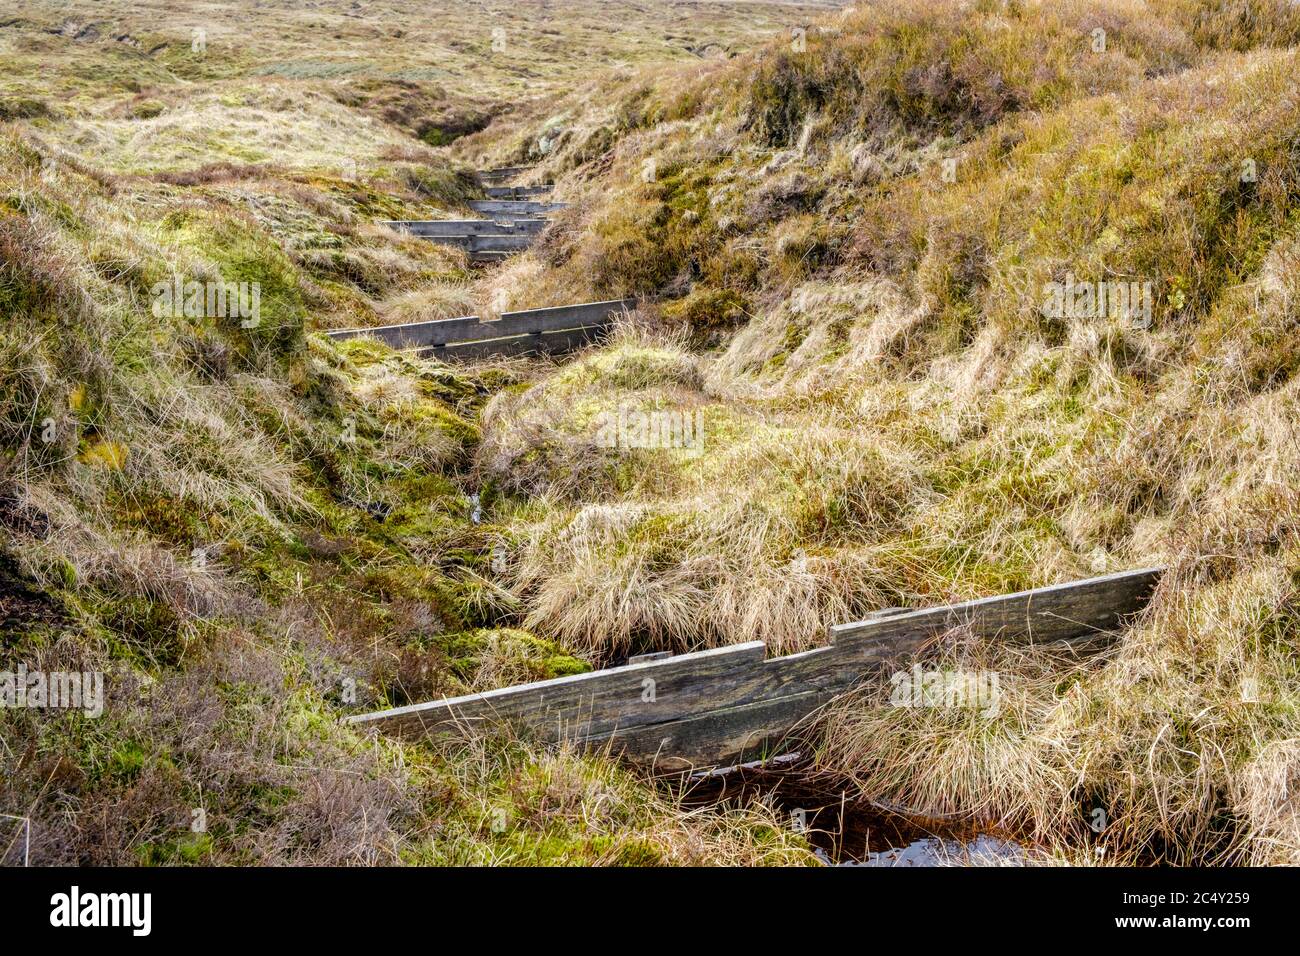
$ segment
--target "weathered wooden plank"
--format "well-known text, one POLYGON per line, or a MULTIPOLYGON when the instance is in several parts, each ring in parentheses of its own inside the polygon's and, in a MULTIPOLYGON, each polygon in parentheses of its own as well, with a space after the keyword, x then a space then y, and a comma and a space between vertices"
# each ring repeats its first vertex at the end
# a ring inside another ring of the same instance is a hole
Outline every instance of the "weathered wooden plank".
POLYGON ((788 752, 795 747, 801 725, 834 697, 829 693, 811 692, 716 710, 675 721, 613 730, 603 734, 586 737, 583 742, 588 749, 609 751, 658 774, 679 773, 715 767, 731 766, 788 752))
MULTIPOLYGON (((626 299, 505 313, 497 321, 485 322, 476 316, 470 316, 370 328, 327 331, 327 335, 339 340, 360 336, 372 336, 395 348, 421 348, 504 339, 569 330, 581 331, 587 339, 601 328, 608 325, 612 317, 623 310, 636 307, 636 300, 626 299)), ((528 343, 520 342, 508 346, 516 352, 528 343)), ((489 354, 480 349, 477 354, 489 354)))
POLYGON ((497 321, 482 321, 453 325, 443 323, 431 324, 427 335, 416 344, 422 346, 451 345, 455 343, 505 339, 523 335, 537 335, 568 330, 598 330, 609 324, 609 317, 628 305, 628 300, 618 300, 610 303, 596 303, 574 308, 543 309, 503 314, 497 321))
POLYGON ((435 340, 431 340, 422 344, 433 346, 490 339, 502 339, 527 334, 537 334, 568 329, 580 325, 572 320, 544 319, 534 322, 481 321, 474 325, 446 330, 446 334, 435 340))
POLYGON ((605 733, 617 727, 661 722, 692 713, 699 695, 685 692, 761 662, 765 652, 763 642, 752 642, 645 662, 348 718, 348 723, 377 725, 386 732, 401 735, 471 732, 503 721, 519 723, 550 741, 572 733, 581 736, 605 733))
POLYGON ((955 626, 965 626, 990 639, 1040 642, 1096 638, 1145 605, 1158 578, 1159 569, 1147 569, 920 611, 891 608, 873 612, 866 621, 834 629, 834 645, 770 660, 718 677, 709 688, 690 687, 685 695, 698 702, 699 711, 670 725, 621 727, 586 740, 590 748, 608 744, 635 762, 652 764, 658 770, 676 771, 732 764, 759 758, 812 711, 902 654, 910 652, 955 626))
POLYGON ((567 207, 566 203, 547 202, 527 200, 472 200, 467 204, 469 208, 477 212, 492 215, 504 215, 513 218, 527 218, 557 212, 567 207))
POLYGON ((420 237, 445 236, 468 236, 501 228, 489 219, 467 219, 463 220, 381 220, 377 223, 397 231, 420 237))
POLYGON ((460 733, 486 728, 505 718, 524 725, 543 741, 576 740, 591 748, 605 747, 664 773, 734 764, 780 752, 779 742, 816 709, 903 653, 908 654, 954 627, 967 627, 987 638, 1017 641, 1091 640, 1105 635, 1148 602, 1162 569, 1150 568, 913 612, 895 607, 874 612, 866 620, 832 628, 832 645, 765 661, 758 641, 736 648, 637 663, 558 682, 546 682, 353 718, 354 723, 373 724, 397 733, 460 733), (645 698, 647 675, 654 680, 652 699, 645 698))
POLYGON ((549 224, 549 220, 542 218, 526 218, 524 219, 510 219, 502 220, 502 225, 507 227, 505 231, 509 234, 530 234, 535 235, 543 232, 549 224))
POLYGON ((489 186, 484 189, 484 193, 491 199, 508 199, 519 200, 534 196, 545 195, 553 191, 553 183, 531 186, 489 186))
POLYGON ((524 218, 522 219, 506 219, 500 220, 500 224, 504 227, 503 231, 507 234, 530 234, 535 235, 544 231, 549 224, 549 220, 542 218, 524 218))
POLYGON ((326 334, 333 339, 341 340, 362 336, 373 337, 394 348, 413 348, 446 341, 456 340, 458 336, 471 335, 470 330, 479 328, 482 324, 478 316, 468 316, 422 322, 344 330, 330 330, 326 334))
POLYGON ((493 251, 522 251, 532 245, 536 240, 536 234, 520 234, 516 235, 497 234, 493 235, 477 235, 469 237, 469 249, 475 253, 493 251))
POLYGON ((1093 638, 1116 627, 1122 617, 1140 610, 1148 602, 1162 569, 1148 568, 922 610, 831 627, 831 639, 836 646, 861 649, 863 658, 895 655, 912 651, 939 633, 965 625, 986 637, 1019 642, 1041 642, 1093 638))
POLYGON ((502 313, 497 323, 500 333, 534 331, 579 326, 608 324, 617 315, 636 308, 637 300, 629 298, 502 313))
POLYGON ((432 243, 451 246, 470 251, 472 247, 472 243, 476 236, 472 235, 457 236, 455 235, 440 235, 432 234, 418 237, 432 243))
POLYGON ((492 356, 561 354, 595 341, 605 330, 605 326, 591 326, 582 328, 448 344, 444 346, 432 346, 420 350, 420 355, 447 360, 470 360, 492 356))
POLYGON ((548 223, 545 219, 499 220, 487 219, 447 220, 381 221, 382 225, 420 237, 449 236, 499 235, 533 234, 540 233, 548 223))

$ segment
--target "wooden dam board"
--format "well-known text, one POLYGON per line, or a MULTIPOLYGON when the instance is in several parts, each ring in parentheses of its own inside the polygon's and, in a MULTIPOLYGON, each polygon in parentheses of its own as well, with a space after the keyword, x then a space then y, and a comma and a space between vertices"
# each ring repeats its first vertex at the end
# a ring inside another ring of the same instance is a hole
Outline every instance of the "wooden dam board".
POLYGON ((452 246, 469 251, 473 240, 477 237, 476 234, 458 235, 442 235, 431 234, 418 237, 433 243, 452 246))
POLYGON ((474 211, 490 215, 504 215, 513 218, 523 218, 540 216, 559 211, 567 207, 566 203, 547 202, 526 200, 474 200, 467 203, 468 207, 474 211))
POLYGON ((833 693, 810 692, 720 709, 685 719, 636 727, 584 738, 583 743, 589 751, 607 747, 611 752, 657 773, 682 773, 717 767, 733 766, 790 752, 797 744, 796 735, 802 723, 833 698, 833 693))
POLYGON ((501 221, 490 219, 447 220, 380 221, 380 224, 415 236, 424 237, 491 235, 535 234, 541 232, 548 224, 548 220, 537 218, 514 220, 506 219, 501 221))
POLYGON ((371 336, 395 348, 431 348, 465 342, 500 340, 522 335, 535 335, 570 330, 598 330, 608 326, 614 315, 636 307, 636 299, 624 299, 504 313, 497 321, 483 322, 477 315, 362 329, 336 330, 326 333, 332 338, 340 340, 360 336, 371 336))
POLYGON ((444 359, 469 360, 495 356, 549 355, 565 353, 595 341, 607 326, 592 326, 565 330, 465 342, 439 346, 428 346, 418 350, 421 355, 444 359))
POLYGON ((536 241, 537 235, 529 233, 523 234, 499 234, 477 235, 469 237, 469 248, 471 252, 505 251, 509 252, 525 250, 536 241))
POLYGON ((1114 627, 1120 615, 1130 613, 1133 605, 1146 602, 1161 570, 1152 568, 1119 573, 1007 595, 892 615, 886 621, 870 620, 831 627, 831 637, 834 644, 862 647, 867 655, 878 652, 892 655, 901 648, 914 649, 932 633, 968 624, 978 633, 1009 641, 1038 642, 1083 638, 1114 627))
POLYGON ((502 167, 494 169, 478 171, 477 176, 481 181, 491 183, 500 182, 514 177, 533 167, 529 166, 516 166, 514 167, 502 167))
POLYGON ((502 313, 494 326, 499 329, 526 332, 558 329, 570 326, 584 326, 608 324, 616 315, 636 309, 637 299, 628 298, 502 313))
POLYGON ((631 665, 353 717, 348 722, 398 734, 458 735, 485 732, 502 723, 518 726, 544 744, 570 739, 590 748, 608 747, 630 760, 665 772, 729 765, 766 755, 819 707, 885 666, 891 658, 910 653, 960 627, 984 637, 1022 642, 1089 641, 1111 634, 1124 618, 1146 606, 1161 570, 1150 568, 923 610, 889 609, 873 613, 866 620, 833 628, 830 646, 766 660, 759 642, 647 661, 631 665))
POLYGON ((761 641, 670 657, 400 708, 383 713, 382 724, 384 731, 400 736, 456 731, 465 726, 505 720, 518 721, 557 740, 569 728, 581 728, 584 735, 606 733, 618 727, 677 719, 685 714, 684 691, 764 661, 765 647, 761 641), (647 678, 653 681, 654 700, 647 700, 647 678))
MULTIPOLYGON (((368 328, 328 331, 326 335, 336 340, 344 340, 362 336, 374 338, 396 349, 416 348, 440 342, 450 341, 456 330, 476 328, 483 324, 477 316, 462 317, 368 328)), ((489 333, 479 337, 491 337, 489 333)))
POLYGON ((488 186, 483 190, 489 199, 510 199, 521 200, 529 197, 545 195, 553 191, 553 184, 545 184, 533 186, 488 186))

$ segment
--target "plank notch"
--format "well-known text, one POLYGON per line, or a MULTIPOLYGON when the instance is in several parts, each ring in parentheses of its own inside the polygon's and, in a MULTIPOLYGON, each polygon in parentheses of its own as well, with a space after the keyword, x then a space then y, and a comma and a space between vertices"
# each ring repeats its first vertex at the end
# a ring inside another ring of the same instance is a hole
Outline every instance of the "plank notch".
POLYGON ((956 628, 966 628, 984 638, 1022 642, 1090 641, 1108 637, 1148 603, 1163 569, 1149 568, 922 610, 883 609, 858 622, 832 627, 830 646, 765 660, 762 642, 634 663, 616 668, 348 718, 348 722, 405 736, 483 733, 505 722, 525 728, 544 744, 573 739, 589 749, 606 748, 632 762, 665 773, 730 765, 779 754, 815 711, 898 656, 909 654, 956 628))

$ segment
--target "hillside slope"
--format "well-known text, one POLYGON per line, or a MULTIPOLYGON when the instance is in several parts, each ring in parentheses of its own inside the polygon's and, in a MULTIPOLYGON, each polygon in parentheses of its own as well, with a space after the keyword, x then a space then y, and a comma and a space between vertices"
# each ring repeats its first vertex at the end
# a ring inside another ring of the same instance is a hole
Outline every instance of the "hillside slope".
MULTIPOLYGON (((214 29, 205 51, 190 47, 188 27, 134 7, 34 5, 0 23, 0 110, 0 600, 0 676, 7 696, 19 675, 101 675, 103 698, 69 709, 3 701, 0 728, 0 862, 22 863, 28 820, 32 864, 718 863, 812 862, 803 838, 779 829, 770 810, 694 812, 609 762, 505 740, 467 750, 368 740, 337 723, 344 714, 588 669, 572 648, 518 627, 518 603, 490 571, 502 529, 481 520, 472 461, 482 403, 532 374, 524 362, 459 370, 398 355, 363 340, 335 346, 320 330, 474 310, 476 280, 462 254, 376 228, 375 219, 461 215, 479 187, 465 166, 434 150, 422 122, 481 101, 392 76, 256 72, 268 54, 233 41, 244 34, 214 29), (152 21, 165 24, 155 47, 137 32, 152 21)), ((312 20, 277 4, 221 8, 220 17, 287 49, 319 49, 323 41, 312 20)), ((377 62, 402 48, 367 46, 377 62)), ((395 30, 403 10, 381 12, 395 30)))
POLYGON ((543 245, 505 270, 498 283, 514 297, 643 295, 642 330, 487 408, 479 460, 484 472, 546 502, 527 509, 514 581, 533 627, 588 648, 687 647, 760 638, 782 650, 819 644, 827 626, 882 606, 928 604, 1158 563, 1172 568, 1149 615, 1109 653, 1076 662, 955 642, 927 653, 925 666, 999 671, 1009 704, 990 722, 961 709, 887 708, 888 686, 871 686, 826 718, 819 766, 872 796, 927 810, 990 817, 1050 845, 1102 847, 1112 860, 1297 862, 1300 836, 1290 798, 1297 780, 1297 529, 1300 204, 1300 13, 1288 3, 873 3, 749 56, 574 95, 563 145, 544 156, 536 148, 548 118, 504 120, 455 145, 463 153, 538 162, 535 179, 555 178, 577 202, 543 245), (610 447, 591 438, 606 415, 702 414, 704 447, 610 447), (1088 825, 1098 807, 1110 823, 1099 836, 1088 825))
MULTIPOLYGON (((196 65, 174 32, 145 62, 111 30, 44 14, 5 21, 0 57, 28 68, 5 81, 0 161, 0 598, 3 668, 105 673, 104 714, 6 708, 0 714, 0 812, 33 819, 34 862, 764 863, 813 860, 769 807, 696 812, 602 758, 538 752, 519 740, 453 748, 364 739, 336 723, 346 713, 597 667, 637 650, 693 648, 760 638, 780 653, 821 644, 826 627, 882 607, 937 603, 1160 562, 1171 567, 1151 609, 1114 647, 1082 656, 953 639, 897 666, 999 674, 999 710, 889 707, 888 674, 837 705, 817 726, 815 770, 871 799, 993 822, 1060 859, 1111 862, 1300 863, 1297 667, 1300 176, 1300 10, 1279 0, 878 3, 811 23, 770 14, 733 33, 735 55, 559 74, 507 109, 531 80, 506 63, 473 75, 478 86, 437 88, 390 32, 322 12, 340 39, 272 4, 257 22, 273 32, 278 67, 231 43, 196 65), (632 294, 646 303, 610 341, 559 365, 510 362, 457 368, 397 355, 364 339, 335 346, 319 330, 632 294), (472 274, 460 254, 374 228, 376 218, 457 215, 476 188, 467 170, 519 161, 573 203, 540 244, 492 273, 472 274), (175 278, 258 284, 256 321, 156 307, 175 278), (1123 290, 1128 308, 1097 308, 1098 283, 1123 290)), ((473 57, 445 37, 422 49, 473 57)))

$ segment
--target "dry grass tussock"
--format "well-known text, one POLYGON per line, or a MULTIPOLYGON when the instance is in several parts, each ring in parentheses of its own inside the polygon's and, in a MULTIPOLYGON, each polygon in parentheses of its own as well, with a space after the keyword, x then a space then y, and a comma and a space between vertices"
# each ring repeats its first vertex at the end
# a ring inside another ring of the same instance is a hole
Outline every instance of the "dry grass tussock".
POLYGON ((775 649, 795 650, 820 642, 827 626, 874 606, 907 588, 907 574, 882 540, 926 510, 926 491, 908 477, 913 467, 902 450, 875 436, 853 433, 825 415, 725 407, 702 393, 699 361, 671 339, 630 331, 599 351, 566 366, 537 386, 496 398, 483 415, 485 438, 478 457, 487 474, 512 489, 541 499, 521 513, 507 578, 530 605, 529 625, 597 656, 619 655, 639 645, 687 647, 763 638, 775 649), (637 447, 601 434, 602 426, 640 412, 672 415, 700 426, 701 447, 637 447))

